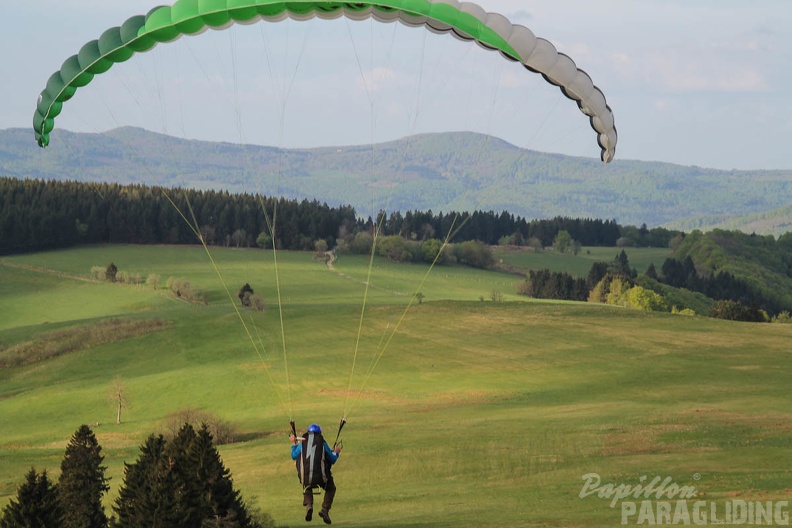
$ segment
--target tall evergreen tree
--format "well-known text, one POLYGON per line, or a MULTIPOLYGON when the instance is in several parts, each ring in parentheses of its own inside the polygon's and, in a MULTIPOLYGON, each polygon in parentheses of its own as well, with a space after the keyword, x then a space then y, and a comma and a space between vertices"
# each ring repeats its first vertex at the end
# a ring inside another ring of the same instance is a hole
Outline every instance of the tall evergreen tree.
POLYGON ((11 501, 3 510, 0 520, 0 528, 57 528, 61 526, 62 512, 58 499, 56 486, 50 481, 45 470, 39 475, 33 467, 26 475, 25 483, 20 486, 16 499, 11 501))
POLYGON ((161 526, 168 526, 167 522, 177 520, 168 518, 175 512, 173 500, 173 490, 163 476, 171 465, 165 453, 166 441, 162 435, 156 436, 152 435, 141 445, 139 458, 133 464, 125 464, 125 478, 114 507, 116 517, 112 525, 114 527, 139 528, 161 526))
POLYGON ((205 519, 221 519, 234 520, 240 527, 254 526, 238 490, 234 489, 229 470, 224 465, 217 450, 214 446, 212 437, 205 423, 196 434, 186 454, 190 466, 194 467, 199 481, 202 485, 202 496, 205 502, 201 505, 205 513, 205 519))
POLYGON ((237 528, 259 528, 258 524, 252 519, 238 491, 234 489, 229 471, 224 465, 213 443, 212 437, 205 426, 196 432, 192 426, 186 423, 169 442, 161 436, 151 436, 141 448, 141 454, 136 462, 126 466, 125 479, 114 507, 117 517, 113 523, 113 528, 188 527, 219 526, 237 528))
POLYGON ((102 506, 102 495, 109 490, 108 479, 104 475, 106 468, 101 465, 104 458, 101 454, 101 447, 91 429, 86 425, 82 425, 75 433, 68 444, 61 466, 61 473, 58 484, 58 495, 64 512, 62 528, 105 528, 109 522, 102 506))

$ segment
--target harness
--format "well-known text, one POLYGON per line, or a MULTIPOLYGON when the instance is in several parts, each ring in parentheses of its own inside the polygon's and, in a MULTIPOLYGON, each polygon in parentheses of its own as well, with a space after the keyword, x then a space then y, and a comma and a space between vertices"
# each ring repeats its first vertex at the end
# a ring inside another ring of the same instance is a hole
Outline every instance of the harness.
POLYGON ((323 436, 319 433, 307 433, 303 436, 300 456, 296 460, 296 467, 299 479, 303 486, 304 491, 310 488, 324 488, 327 482, 329 471, 329 465, 326 460, 323 436))

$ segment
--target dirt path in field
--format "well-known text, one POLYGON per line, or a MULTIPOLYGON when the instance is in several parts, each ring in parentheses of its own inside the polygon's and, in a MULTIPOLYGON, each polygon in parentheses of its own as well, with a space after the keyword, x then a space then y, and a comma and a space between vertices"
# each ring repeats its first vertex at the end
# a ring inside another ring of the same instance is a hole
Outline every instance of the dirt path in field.
MULTIPOLYGON (((325 254, 328 258, 326 264, 329 270, 346 279, 351 280, 366 287, 367 281, 359 280, 349 275, 339 271, 333 265, 337 257, 333 249, 325 252, 325 254)), ((408 296, 405 293, 397 291, 379 287, 373 284, 368 284, 369 287, 378 289, 382 291, 385 291, 397 296, 408 296)))
POLYGON ((87 282, 97 282, 99 281, 77 275, 70 274, 66 272, 51 269, 37 266, 9 262, 4 260, 0 260, 0 265, 12 268, 46 274, 54 276, 87 282))
POLYGON ((333 265, 334 261, 338 258, 337 257, 334 251, 335 250, 330 250, 325 252, 326 253, 324 254, 328 256, 328 260, 326 262, 327 267, 331 270, 335 272, 337 272, 336 271, 333 265))

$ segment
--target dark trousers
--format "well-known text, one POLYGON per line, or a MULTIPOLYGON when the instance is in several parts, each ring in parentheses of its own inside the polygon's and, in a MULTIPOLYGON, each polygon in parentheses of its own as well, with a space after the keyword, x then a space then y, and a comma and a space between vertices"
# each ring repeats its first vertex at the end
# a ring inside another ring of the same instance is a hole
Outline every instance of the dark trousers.
MULTIPOLYGON (((321 486, 325 492, 322 504, 322 510, 329 511, 332 505, 336 491, 336 487, 332 476, 329 476, 327 482, 324 486, 321 486)), ((313 489, 310 487, 304 490, 304 506, 309 507, 307 506, 313 507, 314 498, 313 495, 313 489)))

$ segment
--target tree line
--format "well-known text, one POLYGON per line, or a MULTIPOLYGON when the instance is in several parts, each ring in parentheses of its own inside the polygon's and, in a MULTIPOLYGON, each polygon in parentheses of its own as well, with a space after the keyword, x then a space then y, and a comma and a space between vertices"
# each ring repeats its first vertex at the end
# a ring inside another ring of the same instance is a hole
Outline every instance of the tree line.
POLYGON ((332 207, 319 201, 278 199, 251 194, 233 194, 223 191, 64 181, 0 177, 0 255, 64 248, 80 244, 126 243, 135 244, 194 244, 199 242, 199 234, 208 245, 236 247, 269 246, 273 243, 280 249, 313 250, 318 240, 334 248, 340 240, 351 241, 357 233, 379 230, 380 234, 418 241, 444 238, 450 232, 456 232, 451 242, 479 241, 486 244, 550 246, 560 231, 567 231, 577 243, 588 246, 647 245, 665 247, 678 232, 657 228, 622 227, 612 220, 561 218, 530 220, 505 212, 484 211, 439 213, 416 211, 382 213, 376 218, 360 218, 352 206, 332 207), (276 226, 273 241, 272 223, 276 226))
POLYGON ((574 277, 566 272, 552 271, 548 269, 530 270, 525 280, 518 285, 517 293, 536 298, 595 302, 617 305, 649 311, 668 311, 678 313, 707 315, 715 318, 751 322, 772 322, 789 323, 792 304, 780 302, 754 286, 748 278, 741 278, 727 271, 707 274, 700 271, 689 254, 683 259, 668 257, 658 272, 652 263, 643 274, 631 267, 626 253, 622 249, 611 262, 594 262, 585 278, 574 277))
POLYGON ((108 517, 102 504, 102 498, 109 489, 101 448, 91 428, 84 424, 74 434, 68 444, 60 467, 61 473, 57 481, 53 481, 45 470, 39 473, 34 467, 29 470, 16 495, 2 511, 0 518, 0 528, 128 528, 179 527, 270 528, 274 526, 270 516, 249 507, 235 488, 228 469, 224 465, 213 443, 213 437, 205 425, 197 429, 186 422, 173 437, 168 439, 161 435, 152 435, 140 446, 140 454, 134 463, 125 463, 124 479, 113 507, 113 514, 108 517))
POLYGON ((343 225, 355 226, 356 221, 354 209, 344 206, 333 208, 317 201, 276 199, 247 194, 231 194, 225 191, 195 190, 101 183, 64 182, 34 179, 0 178, 0 251, 7 254, 63 248, 81 244, 125 243, 138 244, 197 244, 199 232, 208 245, 252 247, 261 233, 269 233, 268 223, 277 218, 276 243, 282 249, 312 249, 315 239, 333 240, 343 225))

